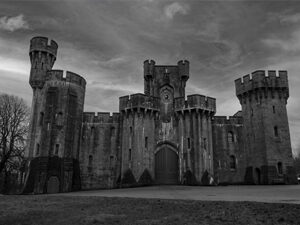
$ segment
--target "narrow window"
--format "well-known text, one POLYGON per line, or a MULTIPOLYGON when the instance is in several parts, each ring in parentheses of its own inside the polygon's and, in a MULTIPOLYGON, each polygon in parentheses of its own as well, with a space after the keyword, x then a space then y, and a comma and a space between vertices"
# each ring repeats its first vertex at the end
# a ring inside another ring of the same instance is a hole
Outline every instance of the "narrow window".
POLYGON ((40 145, 38 143, 36 146, 36 156, 37 156, 40 154, 39 150, 40 152, 39 148, 40 150, 40 145))
POLYGON ((93 125, 91 128, 91 135, 93 135, 95 130, 95 127, 93 125))
POLYGON ((93 162, 93 156, 91 155, 89 155, 89 159, 88 166, 91 167, 93 162))
POLYGON ((145 148, 148 148, 148 137, 145 137, 145 148))
POLYGON ((114 136, 115 134, 115 128, 113 127, 111 127, 111 136, 114 136))
POLYGON ((132 127, 130 127, 130 135, 132 135, 133 131, 132 127))
POLYGON ((236 159, 234 155, 231 155, 230 158, 230 169, 231 169, 235 170, 236 168, 236 159))
POLYGON ((131 152, 131 148, 129 150, 128 159, 130 162, 132 157, 131 152))
POLYGON ((64 113, 60 112, 56 114, 56 122, 57 126, 62 126, 63 124, 63 114, 64 113))
POLYGON ((283 174, 282 162, 278 162, 277 166, 278 172, 279 174, 283 174))
POLYGON ((53 154, 58 155, 59 149, 59 144, 56 144, 55 149, 55 153, 53 154))
POLYGON ((228 139, 228 143, 233 143, 234 141, 234 135, 232 131, 229 131, 227 137, 228 139))
POLYGON ((206 149, 207 147, 207 143, 205 142, 207 142, 206 138, 203 138, 203 148, 206 149))
POLYGON ((190 149, 190 138, 188 138, 188 149, 190 149))
POLYGON ((45 113, 41 112, 40 113, 39 125, 42 126, 44 121, 44 114, 45 113))
POLYGON ((273 112, 275 115, 275 106, 271 107, 273 108, 273 112))
POLYGON ((274 136, 277 137, 278 137, 278 127, 276 126, 274 126, 274 136))

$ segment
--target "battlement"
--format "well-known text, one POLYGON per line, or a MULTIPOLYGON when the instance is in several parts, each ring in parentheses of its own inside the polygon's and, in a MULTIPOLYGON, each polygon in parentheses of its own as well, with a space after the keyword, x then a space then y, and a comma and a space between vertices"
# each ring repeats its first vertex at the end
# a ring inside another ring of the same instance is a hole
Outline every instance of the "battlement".
POLYGON ((84 112, 83 115, 83 122, 86 123, 119 123, 119 113, 112 113, 112 115, 108 112, 84 112))
POLYGON ((47 72, 46 81, 52 80, 56 80, 73 83, 82 87, 85 88, 86 84, 86 83, 85 79, 81 76, 75 73, 68 71, 64 72, 63 70, 52 70, 47 72))
POLYGON ((213 124, 221 124, 236 125, 234 124, 239 125, 243 124, 243 118, 238 116, 228 116, 230 117, 224 116, 214 116, 213 119, 213 124))
POLYGON ((257 89, 264 88, 268 88, 283 89, 287 91, 288 93, 288 84, 287 71, 278 71, 278 73, 275 71, 270 71, 266 72, 262 70, 258 70, 258 71, 253 72, 250 77, 250 74, 246 75, 241 78, 235 80, 236 94, 238 96, 250 91, 253 91, 257 89))
POLYGON ((136 93, 138 94, 134 94, 125 96, 119 98, 120 104, 119 102, 120 111, 128 109, 141 108, 145 109, 158 110, 159 108, 159 98, 154 97, 139 93, 136 93))
POLYGON ((187 96, 187 100, 184 99, 184 97, 175 98, 175 111, 177 111, 189 109, 198 109, 203 110, 210 111, 214 113, 216 112, 216 99, 214 98, 196 94, 192 95, 187 96))
POLYGON ((46 52, 55 56, 56 57, 58 46, 58 44, 53 40, 50 41, 47 37, 35 37, 30 40, 30 53, 36 51, 46 52))

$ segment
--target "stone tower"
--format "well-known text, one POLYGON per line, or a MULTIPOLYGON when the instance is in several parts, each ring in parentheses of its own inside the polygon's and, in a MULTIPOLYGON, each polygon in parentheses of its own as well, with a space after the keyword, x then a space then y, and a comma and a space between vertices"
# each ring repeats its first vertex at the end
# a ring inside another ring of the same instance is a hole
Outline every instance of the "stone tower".
POLYGON ((79 154, 79 150, 80 132, 82 121, 86 81, 80 76, 71 72, 66 72, 66 74, 61 70, 51 70, 55 61, 58 46, 55 41, 48 42, 48 39, 44 37, 36 37, 31 40, 30 50, 31 70, 29 82, 33 90, 32 111, 31 116, 29 137, 26 155, 28 159, 24 192, 45 193, 70 191, 80 187, 79 170, 79 164, 78 160, 79 154))
POLYGON ((288 120, 286 106, 289 95, 288 79, 286 71, 279 71, 277 76, 275 71, 268 71, 267 77, 264 71, 257 71, 252 73, 252 76, 247 75, 240 79, 235 80, 236 94, 242 107, 242 115, 244 122, 244 128, 243 132, 246 149, 246 157, 247 165, 245 179, 247 183, 265 184, 280 183, 293 183, 295 179, 294 173, 288 120))

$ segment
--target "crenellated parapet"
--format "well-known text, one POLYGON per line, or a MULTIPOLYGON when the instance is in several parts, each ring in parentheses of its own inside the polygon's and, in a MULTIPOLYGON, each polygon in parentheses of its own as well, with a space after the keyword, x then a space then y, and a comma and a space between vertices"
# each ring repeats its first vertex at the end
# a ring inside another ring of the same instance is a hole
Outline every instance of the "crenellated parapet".
POLYGON ((65 82, 72 83, 81 87, 85 89, 86 83, 85 79, 81 76, 75 73, 68 71, 64 72, 63 70, 52 70, 47 72, 46 81, 60 81, 65 82))
POLYGON ((119 113, 112 113, 112 115, 108 112, 84 112, 83 115, 83 123, 119 123, 119 113))
POLYGON ((224 116, 214 116, 213 119, 213 124, 217 124, 222 125, 222 124, 227 125, 225 124, 230 125, 242 125, 243 123, 243 118, 239 116, 228 116, 230 117, 224 116))
POLYGON ((241 78, 235 80, 236 94, 239 98, 246 95, 250 95, 255 92, 258 93, 262 98, 262 96, 267 97, 268 95, 268 90, 275 91, 279 91, 281 96, 282 96, 287 99, 289 96, 289 91, 288 82, 287 71, 267 71, 267 74, 264 70, 260 70, 252 73, 251 76, 249 74, 244 76, 245 77, 241 78))
POLYGON ((180 62, 179 60, 177 64, 178 66, 179 74, 183 80, 187 81, 189 78, 189 61, 187 60, 180 60, 180 62))
POLYGON ((155 62, 154 60, 145 60, 144 63, 144 77, 147 81, 149 78, 153 78, 154 74, 155 62))
POLYGON ((175 107, 175 111, 188 110, 196 109, 208 111, 214 114, 216 111, 216 100, 215 98, 194 94, 196 95, 191 95, 187 96, 187 100, 186 100, 183 98, 185 97, 175 98, 175 102, 174 107, 175 107))
POLYGON ((135 94, 124 96, 119 98, 120 104, 119 102, 120 112, 123 111, 131 109, 138 109, 153 110, 158 111, 160 106, 160 103, 159 98, 154 97, 143 94, 137 93, 139 94, 135 94))
POLYGON ((46 37, 35 37, 30 40, 30 54, 33 52, 46 52, 56 57, 58 46, 58 45, 54 40, 48 41, 50 40, 46 37))

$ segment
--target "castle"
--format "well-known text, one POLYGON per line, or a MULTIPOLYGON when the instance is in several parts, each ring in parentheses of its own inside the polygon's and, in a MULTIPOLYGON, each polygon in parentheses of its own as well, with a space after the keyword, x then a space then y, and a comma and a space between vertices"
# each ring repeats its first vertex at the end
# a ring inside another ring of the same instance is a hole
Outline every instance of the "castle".
POLYGON ((185 89, 189 76, 189 61, 180 61, 175 65, 156 65, 153 60, 144 62, 144 94, 135 94, 119 97, 119 112, 110 114, 105 112, 83 112, 86 83, 84 78, 72 72, 64 72, 60 70, 52 70, 56 57, 58 46, 56 42, 44 37, 33 37, 30 43, 30 53, 31 69, 29 82, 33 90, 32 111, 26 156, 27 160, 26 167, 24 193, 45 193, 66 192, 74 190, 125 187, 140 185, 167 184, 205 185, 213 183, 242 184, 258 184, 293 183, 297 181, 293 165, 289 129, 286 106, 289 95, 287 71, 258 71, 235 80, 236 94, 243 109, 230 117, 216 116, 216 102, 214 98, 196 94, 185 97, 185 89))

